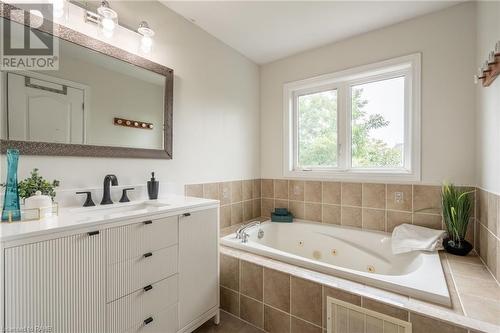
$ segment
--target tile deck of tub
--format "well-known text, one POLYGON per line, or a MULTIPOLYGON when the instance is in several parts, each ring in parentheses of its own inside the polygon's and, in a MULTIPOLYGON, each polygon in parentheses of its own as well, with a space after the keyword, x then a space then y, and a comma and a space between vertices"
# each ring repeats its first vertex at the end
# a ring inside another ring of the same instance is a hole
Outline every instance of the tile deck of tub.
MULTIPOLYGON (((282 271, 294 276, 306 279, 328 286, 339 289, 416 313, 461 326, 468 329, 494 333, 500 332, 500 286, 475 252, 465 257, 454 256, 440 251, 440 256, 445 276, 449 289, 453 307, 449 308, 370 286, 306 269, 243 251, 227 247, 221 245, 221 253, 260 265, 269 268, 282 271)), ((238 226, 234 226, 221 230, 221 237, 234 232, 238 226)))

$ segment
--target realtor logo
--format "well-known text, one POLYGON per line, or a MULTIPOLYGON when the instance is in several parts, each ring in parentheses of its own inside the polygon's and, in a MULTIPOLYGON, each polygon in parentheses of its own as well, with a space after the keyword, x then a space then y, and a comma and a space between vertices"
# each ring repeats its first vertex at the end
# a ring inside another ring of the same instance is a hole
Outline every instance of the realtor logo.
POLYGON ((53 12, 53 5, 50 3, 22 3, 18 4, 9 4, 16 8, 10 10, 10 20, 3 17, 1 27, 1 53, 0 70, 57 70, 59 65, 58 60, 59 47, 57 38, 53 36, 54 25, 52 20, 53 12))

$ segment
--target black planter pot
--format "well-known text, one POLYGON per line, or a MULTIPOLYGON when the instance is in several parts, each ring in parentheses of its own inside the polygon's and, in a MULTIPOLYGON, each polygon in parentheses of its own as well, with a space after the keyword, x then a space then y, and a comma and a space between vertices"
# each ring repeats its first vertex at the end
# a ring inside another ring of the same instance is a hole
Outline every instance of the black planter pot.
POLYGON ((456 255, 462 256, 466 256, 473 248, 473 247, 469 242, 465 240, 461 240, 460 245, 461 245, 459 248, 458 244, 446 237, 443 241, 443 246, 447 252, 456 255))

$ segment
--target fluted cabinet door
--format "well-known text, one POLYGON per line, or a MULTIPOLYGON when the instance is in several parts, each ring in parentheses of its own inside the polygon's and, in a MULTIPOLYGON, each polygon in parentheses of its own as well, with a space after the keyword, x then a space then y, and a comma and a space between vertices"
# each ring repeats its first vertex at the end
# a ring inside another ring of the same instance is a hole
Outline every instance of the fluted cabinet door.
POLYGON ((44 327, 53 332, 105 332, 106 297, 105 292, 105 238, 102 231, 98 234, 94 233, 86 233, 35 243, 5 249, 5 325, 6 329, 44 327))

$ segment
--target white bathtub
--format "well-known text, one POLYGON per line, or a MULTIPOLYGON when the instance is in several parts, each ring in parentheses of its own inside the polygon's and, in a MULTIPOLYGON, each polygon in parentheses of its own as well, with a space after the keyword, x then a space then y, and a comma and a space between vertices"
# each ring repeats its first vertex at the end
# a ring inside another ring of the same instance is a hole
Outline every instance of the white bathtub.
POLYGON ((314 270, 396 292, 424 300, 449 306, 451 302, 447 286, 438 253, 416 252, 399 255, 393 255, 391 249, 391 238, 389 233, 369 231, 353 228, 298 221, 291 223, 272 223, 268 221, 263 223, 258 227, 252 227, 247 232, 250 236, 247 243, 243 243, 232 234, 221 239, 223 245, 243 250, 314 270), (263 231, 262 238, 259 238, 259 231, 263 231))

